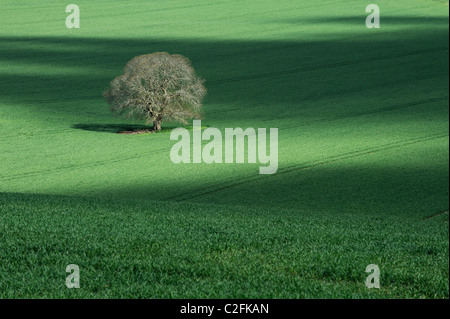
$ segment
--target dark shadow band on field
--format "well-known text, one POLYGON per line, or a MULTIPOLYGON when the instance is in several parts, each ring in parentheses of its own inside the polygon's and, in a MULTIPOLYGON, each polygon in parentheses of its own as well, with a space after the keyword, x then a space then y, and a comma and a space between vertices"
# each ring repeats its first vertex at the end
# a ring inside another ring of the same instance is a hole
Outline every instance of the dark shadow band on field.
MULTIPOLYGON (((166 180, 154 178, 152 174, 148 175, 148 181, 142 179, 131 184, 114 183, 106 185, 102 188, 87 190, 80 189, 77 196, 60 195, 0 193, 0 202, 6 199, 10 201, 34 199, 38 202, 47 198, 56 203, 59 199, 75 200, 78 198, 93 202, 97 200, 108 203, 132 202, 138 204, 152 203, 160 201, 180 205, 199 204, 235 207, 248 207, 255 211, 280 210, 296 211, 300 214, 313 212, 318 213, 353 214, 373 216, 402 216, 421 220, 429 216, 448 210, 449 204, 449 167, 438 161, 424 165, 424 158, 415 166, 403 167, 376 164, 353 166, 351 159, 342 161, 345 165, 337 161, 326 164, 317 163, 298 167, 291 171, 281 169, 279 173, 267 176, 258 175, 256 164, 254 173, 217 181, 214 174, 195 178, 190 175, 174 178, 170 176, 166 180)), ((193 170, 193 165, 186 164, 186 170, 193 170)), ((443 157, 443 149, 437 156, 443 157)), ((440 139, 443 144, 447 139, 440 139)))
MULTIPOLYGON (((73 101, 70 108, 56 111, 73 115, 79 112, 86 112, 85 101, 92 100, 102 101, 102 93, 113 78, 121 74, 124 66, 134 56, 160 51, 182 54, 190 58, 198 74, 206 79, 208 94, 206 102, 222 104, 262 104, 267 105, 283 103, 295 105, 314 94, 338 94, 345 91, 351 92, 374 86, 389 86, 410 81, 419 75, 424 78, 436 77, 440 79, 448 76, 448 35, 448 30, 424 28, 420 30, 399 31, 401 38, 392 38, 381 34, 351 36, 338 40, 299 41, 290 40, 268 41, 174 39, 124 39, 57 37, 17 37, 0 36, 0 63, 7 65, 17 63, 80 69, 66 73, 29 73, 22 71, 0 74, 0 99, 15 103, 26 102, 27 106, 37 112, 48 113, 50 102, 73 101)), ((434 85, 446 86, 440 80, 434 85)), ((445 21, 436 19, 441 27, 445 21)), ((237 115, 230 115, 230 120, 235 120, 237 115)), ((423 87, 421 91, 428 91, 428 87, 423 87)), ((97 108, 106 108, 104 103, 97 108)))
MULTIPOLYGON (((74 129, 111 132, 119 128, 114 124, 95 124, 95 113, 89 121, 82 122, 77 116, 87 110, 86 101, 94 99, 98 104, 98 109, 107 109, 101 95, 112 79, 121 74, 123 66, 134 56, 159 51, 182 54, 191 59, 196 70, 205 80, 209 91, 207 102, 233 106, 263 105, 272 112, 225 113, 220 116, 229 123, 244 122, 255 118, 271 120, 276 116, 293 116, 293 109, 283 115, 283 109, 270 108, 281 104, 301 108, 302 101, 315 94, 336 94, 361 90, 368 87, 388 87, 418 78, 433 79, 425 86, 417 86, 417 92, 433 92, 418 98, 411 96, 405 97, 405 103, 420 99, 440 97, 448 92, 448 31, 441 28, 435 31, 429 29, 402 31, 400 38, 383 38, 383 34, 370 36, 363 34, 343 40, 303 41, 251 41, 180 39, 128 39, 41 37, 0 37, 0 63, 8 65, 16 63, 73 68, 79 67, 79 71, 70 73, 27 73, 25 69, 0 75, 0 100, 22 104, 45 117, 53 111, 66 115, 74 129), (66 107, 54 110, 55 104, 61 101, 69 102, 66 107)), ((332 172, 321 170, 316 177, 309 180, 302 175, 274 182, 258 184, 247 197, 244 192, 235 191, 250 204, 255 200, 260 204, 282 205, 285 198, 287 206, 299 203, 315 207, 366 209, 379 204, 376 210, 404 210, 402 203, 417 203, 422 195, 421 205, 445 204, 442 195, 448 195, 448 188, 441 188, 448 180, 448 171, 439 166, 435 171, 425 172, 412 169, 399 172, 374 168, 357 172, 353 169, 332 172), (330 180, 340 181, 347 180, 347 190, 339 185, 329 189, 330 180), (388 180, 397 183, 392 189, 388 180), (370 194, 372 188, 381 193, 370 194), (272 189, 277 193, 267 194, 272 189)), ((152 196, 157 191, 172 195, 173 189, 165 180, 158 184, 150 179, 147 185, 106 185, 98 194, 104 196, 152 196)), ((177 181, 177 186, 185 192, 198 190, 205 181, 201 179, 177 181)), ((211 198, 198 197, 197 201, 211 201, 211 198)), ((227 201, 222 192, 217 198, 227 201)), ((371 95, 367 100, 377 100, 371 95)), ((235 199, 232 193, 228 198, 235 199)))

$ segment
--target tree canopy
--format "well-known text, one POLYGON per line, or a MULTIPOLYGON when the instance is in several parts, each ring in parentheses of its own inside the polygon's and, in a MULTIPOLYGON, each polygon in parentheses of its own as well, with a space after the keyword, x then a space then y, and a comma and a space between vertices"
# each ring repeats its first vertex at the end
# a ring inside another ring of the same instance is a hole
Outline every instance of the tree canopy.
POLYGON ((174 121, 186 124, 188 119, 195 118, 201 118, 201 112, 202 100, 206 94, 206 90, 203 84, 204 80, 197 76, 191 64, 190 60, 179 54, 171 55, 163 51, 151 54, 138 56, 129 61, 124 69, 124 73, 111 82, 109 89, 105 91, 104 96, 110 105, 112 112, 132 119, 145 120, 147 124, 153 123, 153 130, 161 130, 161 123, 174 121))

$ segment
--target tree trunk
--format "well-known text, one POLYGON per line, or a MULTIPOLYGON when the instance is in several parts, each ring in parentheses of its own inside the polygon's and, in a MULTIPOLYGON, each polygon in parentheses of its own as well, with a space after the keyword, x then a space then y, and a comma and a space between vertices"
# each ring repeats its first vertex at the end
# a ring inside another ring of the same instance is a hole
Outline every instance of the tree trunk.
POLYGON ((155 120, 153 123, 153 130, 156 131, 160 131, 161 129, 161 120, 155 120))

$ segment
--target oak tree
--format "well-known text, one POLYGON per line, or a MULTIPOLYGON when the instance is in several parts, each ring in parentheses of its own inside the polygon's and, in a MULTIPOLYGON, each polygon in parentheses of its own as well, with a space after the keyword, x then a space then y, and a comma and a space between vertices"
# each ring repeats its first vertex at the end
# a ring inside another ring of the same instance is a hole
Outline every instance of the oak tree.
POLYGON ((203 84, 204 80, 197 76, 191 64, 190 60, 183 56, 177 54, 173 55, 163 52, 138 56, 129 61, 124 69, 124 73, 112 81, 108 90, 104 91, 104 96, 110 105, 112 112, 132 119, 145 120, 146 124, 153 123, 153 131, 161 131, 161 123, 174 121, 186 124, 188 119, 201 118, 201 112, 202 100, 206 94, 206 90, 203 84))

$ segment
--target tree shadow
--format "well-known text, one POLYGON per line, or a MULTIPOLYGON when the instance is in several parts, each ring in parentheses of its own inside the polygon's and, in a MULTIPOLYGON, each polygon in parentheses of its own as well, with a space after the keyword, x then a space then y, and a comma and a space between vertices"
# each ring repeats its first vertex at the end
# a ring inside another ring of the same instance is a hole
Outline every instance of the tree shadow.
POLYGON ((76 124, 72 126, 72 128, 77 129, 88 131, 107 133, 117 133, 125 131, 130 131, 149 130, 152 128, 151 127, 143 125, 123 124, 76 124))
MULTIPOLYGON (((133 133, 131 132, 140 133, 152 133, 152 126, 149 126, 137 124, 107 124, 85 123, 79 123, 71 126, 71 128, 76 129, 95 132, 106 133, 111 133, 115 134, 123 132, 126 133, 133 133)), ((161 133, 170 132, 174 129, 180 127, 184 128, 188 130, 192 130, 192 125, 185 125, 174 123, 166 123, 161 130, 155 133, 161 133)), ((209 125, 202 125, 202 129, 209 127, 209 125)))

